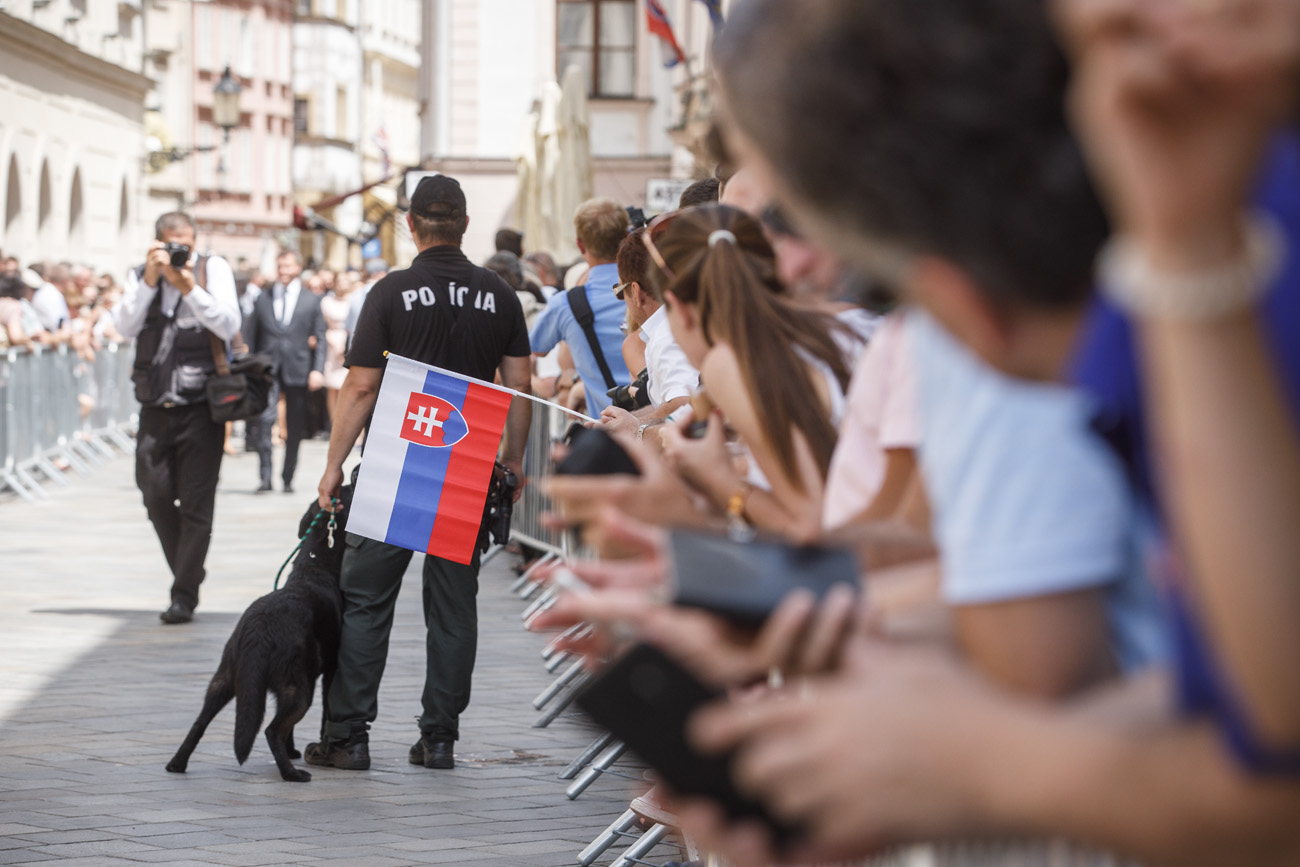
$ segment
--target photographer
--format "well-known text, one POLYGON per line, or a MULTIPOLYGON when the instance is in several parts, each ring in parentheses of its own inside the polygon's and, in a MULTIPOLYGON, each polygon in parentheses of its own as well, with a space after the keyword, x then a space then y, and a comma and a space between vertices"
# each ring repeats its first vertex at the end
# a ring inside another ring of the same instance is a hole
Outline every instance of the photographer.
POLYGON ((239 332, 241 317, 232 270, 224 258, 194 256, 195 226, 188 214, 173 212, 158 217, 155 239, 144 263, 128 272, 125 292, 113 315, 121 335, 138 340, 132 377, 141 406, 136 458, 136 481, 174 577, 170 606, 159 616, 165 624, 190 622, 197 603, 211 531, 215 495, 223 449, 224 425, 211 420, 205 387, 216 368, 214 351, 226 351, 225 343, 239 332))

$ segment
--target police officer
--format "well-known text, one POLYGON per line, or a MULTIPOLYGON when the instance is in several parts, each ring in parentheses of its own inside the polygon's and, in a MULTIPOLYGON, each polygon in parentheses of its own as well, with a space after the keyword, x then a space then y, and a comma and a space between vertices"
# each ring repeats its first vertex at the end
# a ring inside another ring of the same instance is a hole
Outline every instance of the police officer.
POLYGON ((207 256, 200 267, 192 252, 195 242, 195 224, 185 212, 164 213, 156 222, 156 237, 144 264, 128 273, 123 299, 114 312, 117 329, 126 337, 137 339, 133 374, 136 396, 141 404, 136 456, 136 480, 173 577, 170 606, 159 616, 165 624, 189 623, 198 602, 198 590, 205 576, 204 562, 210 541, 216 488, 223 451, 225 425, 211 420, 205 385, 216 369, 214 352, 226 352, 225 344, 239 332, 241 315, 231 268, 222 257, 207 256))
MULTIPOLYGON (((459 248, 468 223, 465 195, 455 179, 439 175, 422 178, 412 198, 407 220, 419 252, 409 269, 392 272, 373 286, 365 302, 345 364, 349 370, 338 397, 325 472, 319 486, 321 507, 328 507, 343 482, 343 464, 372 413, 381 384, 387 351, 489 382, 498 370, 506 387, 530 394, 530 346, 522 308, 513 290, 494 273, 473 265, 459 248)), ((340 582, 345 606, 337 669, 325 699, 327 720, 320 743, 308 745, 304 755, 309 764, 354 770, 369 769, 368 727, 377 718, 377 696, 385 664, 396 599, 412 551, 348 533, 340 582)), ((459 738, 458 719, 468 704, 476 651, 479 556, 477 550, 469 567, 425 554, 422 576, 427 655, 419 739, 410 750, 410 762, 430 768, 453 768, 453 743, 459 738)), ((531 417, 531 402, 516 397, 507 421, 503 462, 522 480, 522 463, 531 417)))

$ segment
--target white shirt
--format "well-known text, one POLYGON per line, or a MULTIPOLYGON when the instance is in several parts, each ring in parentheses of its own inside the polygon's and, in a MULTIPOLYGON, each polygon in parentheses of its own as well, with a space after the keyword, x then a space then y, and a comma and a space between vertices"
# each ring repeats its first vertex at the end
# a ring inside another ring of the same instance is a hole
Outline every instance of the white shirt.
POLYGON ((286 288, 278 283, 273 286, 272 292, 274 316, 282 325, 286 325, 292 318, 301 289, 300 280, 294 278, 286 288))
POLYGON ((689 362, 674 338, 667 317, 666 307, 662 306, 643 323, 640 334, 646 345, 646 362, 649 373, 648 388, 651 404, 657 407, 679 398, 691 396, 699 385, 699 372, 689 362))
POLYGON ((61 322, 68 322, 71 318, 70 312, 63 294, 52 283, 46 282, 32 295, 31 303, 37 314, 43 327, 48 331, 57 331, 61 322))
MULTIPOLYGON (((223 340, 229 341, 239 332, 242 321, 232 270, 226 260, 218 256, 210 256, 206 263, 206 286, 197 286, 185 297, 164 278, 160 278, 163 313, 169 317, 190 317, 223 340)), ((158 289, 143 283, 143 266, 132 269, 127 273, 123 297, 113 312, 118 331, 125 337, 134 338, 143 330, 148 311, 158 289)))
POLYGON ((262 291, 261 287, 255 284, 251 283, 246 286, 244 294, 240 299, 241 313, 246 317, 251 316, 254 311, 256 301, 262 291))

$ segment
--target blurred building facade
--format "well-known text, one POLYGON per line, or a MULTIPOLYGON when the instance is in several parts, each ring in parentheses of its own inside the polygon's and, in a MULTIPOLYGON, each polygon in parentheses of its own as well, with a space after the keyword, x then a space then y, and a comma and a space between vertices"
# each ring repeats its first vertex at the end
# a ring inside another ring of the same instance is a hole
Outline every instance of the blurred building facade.
POLYGON ((496 229, 516 225, 516 163, 525 119, 549 82, 558 80, 570 63, 582 68, 588 82, 594 193, 614 197, 626 205, 644 206, 649 179, 703 175, 713 169, 697 159, 702 132, 697 117, 707 113, 708 48, 712 31, 707 8, 698 0, 662 0, 689 61, 667 70, 658 40, 647 31, 643 0, 424 0, 419 140, 423 167, 456 176, 466 189, 471 215, 466 251, 477 261, 490 254, 496 229))
POLYGON ((119 273, 143 255, 145 217, 140 210, 141 165, 138 158, 144 151, 144 99, 151 83, 142 73, 144 40, 140 0, 46 0, 7 0, 0 11, 0 189, 5 211, 0 216, 0 248, 27 263, 41 259, 68 260, 119 273))
POLYGON ((333 205, 321 205, 362 186, 362 157, 359 140, 363 133, 361 113, 363 64, 359 27, 359 0, 298 0, 293 31, 294 142, 293 151, 294 202, 301 208, 309 208, 337 231, 322 229, 303 232, 299 246, 304 258, 336 268, 347 267, 350 257, 349 236, 355 237, 363 220, 361 197, 352 195, 333 205))
POLYGON ((264 269, 272 265, 277 247, 292 242, 293 52, 293 7, 290 0, 149 0, 147 11, 146 71, 155 84, 148 102, 152 157, 148 159, 147 210, 155 214, 179 208, 191 212, 197 223, 199 249, 224 255, 238 267, 264 269), (226 134, 213 117, 213 92, 226 67, 240 87, 238 123, 226 134))

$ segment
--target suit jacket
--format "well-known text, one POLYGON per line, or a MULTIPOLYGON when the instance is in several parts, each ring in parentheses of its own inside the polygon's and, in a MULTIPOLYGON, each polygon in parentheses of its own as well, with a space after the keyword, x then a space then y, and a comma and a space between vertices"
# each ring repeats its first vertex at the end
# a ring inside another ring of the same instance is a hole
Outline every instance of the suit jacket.
POLYGON ((326 323, 321 310, 319 298, 304 286, 299 291, 296 304, 289 322, 281 325, 274 312, 274 288, 262 292, 255 301, 253 311, 245 323, 244 336, 251 352, 269 355, 274 363, 279 382, 286 386, 306 386, 310 371, 323 372, 326 354, 326 323), (312 336, 316 337, 314 349, 309 345, 312 336))

